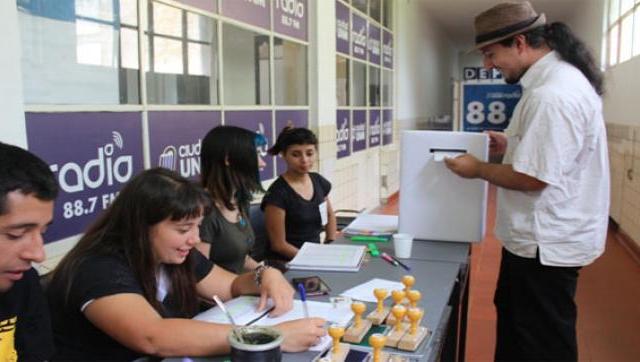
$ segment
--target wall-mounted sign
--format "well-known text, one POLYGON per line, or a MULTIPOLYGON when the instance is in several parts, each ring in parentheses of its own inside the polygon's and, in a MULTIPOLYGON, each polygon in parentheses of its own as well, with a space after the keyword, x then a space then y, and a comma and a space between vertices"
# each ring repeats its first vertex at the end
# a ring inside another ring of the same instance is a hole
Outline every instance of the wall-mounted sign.
POLYGON ((217 13, 218 7, 217 0, 177 0, 177 2, 187 5, 192 6, 199 9, 215 13, 217 13))
POLYGON ((340 2, 336 0, 336 51, 348 55, 349 53, 350 27, 349 29, 350 19, 350 11, 348 7, 340 2))
POLYGON ((375 147, 381 145, 381 114, 380 110, 369 110, 369 147, 375 147))
POLYGON ((494 68, 490 69, 486 69, 482 67, 465 67, 463 70, 464 81, 475 80, 499 80, 503 78, 501 72, 494 68))
POLYGON ((352 47, 352 55, 357 58, 362 60, 366 60, 367 56, 367 22, 365 18, 360 16, 355 13, 352 13, 352 29, 351 33, 352 47))
MULTIPOLYGON (((277 110, 275 114, 276 121, 275 132, 272 143, 273 144, 282 130, 286 127, 289 126, 297 128, 308 128, 308 110, 277 110)), ((283 174, 286 170, 286 163, 281 157, 277 156, 276 159, 276 167, 277 175, 283 174)))
POLYGON ((504 130, 508 125, 515 106, 519 100, 522 93, 520 85, 500 84, 477 84, 463 84, 462 105, 461 116, 462 114, 462 130, 466 131, 481 132, 487 130, 504 130))
MULTIPOLYGON (((259 110, 261 111, 225 111, 224 114, 225 124, 244 128, 261 134, 265 136, 267 140, 267 144, 261 151, 266 152, 267 149, 273 144, 274 134, 272 126, 272 118, 271 111, 259 110)), ((266 155, 263 158, 266 164, 265 168, 260 173, 261 180, 266 180, 274 178, 274 157, 266 155)))
POLYGON ((201 173, 200 162, 201 143, 206 133, 214 127, 221 124, 221 113, 217 111, 155 111, 149 113, 149 129, 150 159, 151 167, 164 167, 177 172, 182 176, 194 180, 198 180, 201 173))
POLYGON ((350 110, 337 110, 336 117, 336 134, 337 156, 338 159, 349 156, 351 154, 350 129, 350 110))
POLYGON ((305 41, 307 40, 307 25, 308 13, 307 0, 274 0, 274 30, 279 33, 283 34, 305 41))
POLYGON ((368 54, 369 62, 379 65, 380 64, 381 46, 381 35, 380 28, 372 24, 369 24, 368 35, 368 54))
POLYGON ((353 110, 352 129, 352 139, 353 137, 352 145, 354 153, 362 150, 366 149, 367 145, 367 122, 367 111, 363 110, 353 110))
POLYGON ((221 13, 226 16, 234 19, 243 22, 266 29, 270 30, 270 18, 271 0, 222 0, 221 5, 221 13))
POLYGON ((393 144, 393 111, 390 109, 384 109, 382 113, 383 113, 383 123, 382 127, 383 131, 383 145, 393 144))
POLYGON ((393 68, 393 34, 383 29, 382 58, 382 62, 384 67, 389 68, 393 68))
POLYGON ((141 114, 137 112, 57 113, 25 113, 29 150, 36 154, 48 163, 56 178, 60 188, 59 195, 55 202, 54 221, 45 235, 48 242, 59 240, 85 231, 87 227, 102 211, 108 207, 124 184, 143 169, 142 146, 142 129, 141 114))

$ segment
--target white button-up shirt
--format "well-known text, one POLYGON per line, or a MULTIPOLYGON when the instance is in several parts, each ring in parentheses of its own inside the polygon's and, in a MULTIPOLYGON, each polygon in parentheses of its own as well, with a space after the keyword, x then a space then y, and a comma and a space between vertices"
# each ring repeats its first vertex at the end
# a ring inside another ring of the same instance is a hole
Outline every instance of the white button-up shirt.
POLYGON ((496 234, 511 253, 528 258, 535 258, 538 248, 542 264, 554 266, 580 266, 589 264, 603 253, 608 223, 609 201, 609 172, 606 133, 602 112, 602 101, 589 82, 577 68, 562 60, 554 50, 529 67, 521 79, 523 94, 515 109, 509 127, 504 131, 509 140, 503 163, 512 165, 514 170, 545 182, 547 186, 541 191, 517 191, 499 188, 496 234))

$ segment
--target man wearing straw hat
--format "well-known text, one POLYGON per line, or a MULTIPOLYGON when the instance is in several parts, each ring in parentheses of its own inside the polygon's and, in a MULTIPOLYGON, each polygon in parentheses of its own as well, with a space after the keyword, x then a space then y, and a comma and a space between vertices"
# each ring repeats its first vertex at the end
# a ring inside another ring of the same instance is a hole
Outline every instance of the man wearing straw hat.
POLYGON ((523 94, 504 133, 489 132, 491 154, 504 156, 502 164, 483 163, 469 154, 446 160, 447 167, 462 177, 484 179, 498 186, 498 204, 496 234, 503 244, 499 279, 494 300, 497 310, 497 331, 496 360, 577 360, 575 293, 579 269, 595 260, 604 251, 609 207, 609 171, 606 138, 600 95, 604 92, 602 76, 585 45, 562 23, 547 24, 544 14, 537 14, 529 2, 510 2, 497 5, 475 17, 476 42, 475 49, 481 51, 485 68, 498 68, 507 83, 521 83, 523 94))

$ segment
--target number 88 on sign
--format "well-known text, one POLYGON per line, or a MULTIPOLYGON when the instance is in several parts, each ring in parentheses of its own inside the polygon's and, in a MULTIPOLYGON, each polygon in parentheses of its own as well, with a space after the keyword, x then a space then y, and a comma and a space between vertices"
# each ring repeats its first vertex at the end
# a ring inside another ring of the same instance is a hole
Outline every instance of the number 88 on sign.
POLYGON ((466 84, 463 86, 462 109, 462 131, 481 132, 487 130, 495 130, 502 131, 508 126, 509 120, 517 103, 521 96, 521 87, 518 85, 500 84, 466 84))

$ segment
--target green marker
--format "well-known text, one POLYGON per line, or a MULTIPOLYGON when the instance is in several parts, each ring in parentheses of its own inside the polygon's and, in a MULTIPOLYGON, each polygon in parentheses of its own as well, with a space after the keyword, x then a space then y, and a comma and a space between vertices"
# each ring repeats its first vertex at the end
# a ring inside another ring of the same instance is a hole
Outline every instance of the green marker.
POLYGON ((376 244, 374 243, 369 243, 368 246, 368 250, 372 256, 376 257, 380 255, 380 253, 378 249, 376 244))
POLYGON ((355 241, 374 242, 384 242, 388 241, 388 238, 379 236, 352 236, 350 241, 355 241))

